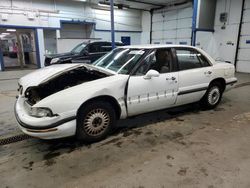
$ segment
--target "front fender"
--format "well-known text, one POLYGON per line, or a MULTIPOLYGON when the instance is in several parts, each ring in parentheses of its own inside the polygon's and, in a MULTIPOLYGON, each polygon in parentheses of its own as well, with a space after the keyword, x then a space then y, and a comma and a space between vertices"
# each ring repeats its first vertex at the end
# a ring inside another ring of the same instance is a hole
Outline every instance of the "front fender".
POLYGON ((124 92, 125 86, 129 75, 115 75, 103 79, 85 83, 69 88, 53 94, 45 98, 34 105, 34 107, 46 107, 51 109, 54 114, 61 114, 65 113, 73 115, 76 115, 79 108, 83 103, 91 99, 96 97, 105 95, 110 96, 116 99, 122 110, 122 115, 126 111, 124 103, 124 92))

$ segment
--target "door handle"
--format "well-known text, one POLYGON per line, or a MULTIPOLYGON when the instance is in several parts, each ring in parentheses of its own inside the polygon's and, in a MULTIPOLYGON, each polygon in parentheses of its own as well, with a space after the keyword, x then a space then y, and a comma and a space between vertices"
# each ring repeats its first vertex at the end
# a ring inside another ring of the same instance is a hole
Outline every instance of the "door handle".
POLYGON ((208 75, 212 74, 212 71, 206 71, 208 72, 204 72, 204 74, 210 74, 208 75))
POLYGON ((166 80, 174 80, 172 81, 176 80, 176 77, 172 77, 170 78, 166 78, 166 80))

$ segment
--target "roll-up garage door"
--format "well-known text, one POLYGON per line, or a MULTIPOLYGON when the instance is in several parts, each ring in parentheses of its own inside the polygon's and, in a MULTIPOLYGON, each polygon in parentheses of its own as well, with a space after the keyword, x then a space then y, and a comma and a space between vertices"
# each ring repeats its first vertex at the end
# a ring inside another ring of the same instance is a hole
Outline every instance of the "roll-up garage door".
POLYGON ((191 4, 190 6, 183 8, 177 8, 173 10, 161 10, 163 11, 157 10, 159 11, 154 12, 153 16, 152 25, 152 43, 155 44, 185 44, 189 45, 191 44, 192 22, 192 18, 193 10, 191 4))
POLYGON ((238 50, 237 65, 237 71, 241 72, 245 72, 250 73, 250 0, 245 0, 245 3, 243 15, 242 25, 240 38, 240 42, 238 50))

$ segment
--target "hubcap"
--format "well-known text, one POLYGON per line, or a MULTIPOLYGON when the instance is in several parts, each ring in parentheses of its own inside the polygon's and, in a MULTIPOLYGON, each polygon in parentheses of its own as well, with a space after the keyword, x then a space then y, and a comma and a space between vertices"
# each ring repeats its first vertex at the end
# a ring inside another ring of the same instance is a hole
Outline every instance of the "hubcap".
POLYGON ((108 113, 103 109, 95 109, 91 111, 86 115, 83 125, 83 127, 86 133, 91 136, 96 136, 100 135, 105 131, 108 126, 110 122, 110 118, 108 113))
POLYGON ((214 105, 219 101, 220 97, 220 91, 218 87, 213 87, 210 91, 208 97, 208 101, 210 105, 214 105))

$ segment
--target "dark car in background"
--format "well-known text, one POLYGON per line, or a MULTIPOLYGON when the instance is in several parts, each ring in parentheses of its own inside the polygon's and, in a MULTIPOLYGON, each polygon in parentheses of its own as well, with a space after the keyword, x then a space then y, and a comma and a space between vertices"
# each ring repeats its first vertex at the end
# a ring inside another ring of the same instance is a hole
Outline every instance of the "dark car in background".
MULTIPOLYGON (((92 63, 104 55, 112 50, 112 46, 111 42, 101 41, 97 41, 93 42, 88 42, 90 43, 84 42, 79 44, 69 52, 67 53, 53 54, 49 54, 45 55, 45 66, 48 66, 54 64, 74 63, 88 63, 88 64, 92 63)), ((117 46, 123 46, 125 45, 121 42, 115 42, 116 47, 117 46)))

